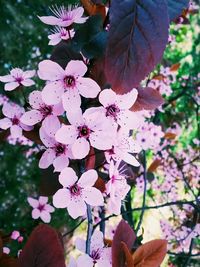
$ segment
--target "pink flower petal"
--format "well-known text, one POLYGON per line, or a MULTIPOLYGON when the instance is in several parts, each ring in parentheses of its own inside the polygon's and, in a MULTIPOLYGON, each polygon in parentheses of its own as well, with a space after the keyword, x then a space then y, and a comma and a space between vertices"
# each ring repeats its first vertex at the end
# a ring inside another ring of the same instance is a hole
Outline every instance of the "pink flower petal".
POLYGON ((68 190, 64 189, 59 189, 53 196, 53 205, 57 208, 65 208, 69 205, 70 199, 70 194, 68 190))
POLYGON ((75 172, 72 168, 68 167, 66 167, 66 168, 62 170, 59 176, 59 181, 61 185, 62 183, 63 187, 67 187, 66 188, 71 186, 75 184, 78 179, 78 178, 75 172))
POLYGON ((132 155, 128 153, 123 153, 122 156, 122 160, 123 160, 127 163, 133 166, 139 167, 140 165, 140 164, 133 155, 132 155))
POLYGON ((53 33, 55 34, 48 35, 48 39, 50 39, 50 40, 48 44, 51 45, 56 45, 62 40, 61 37, 60 33, 53 33))
POLYGON ((88 141, 84 138, 78 138, 72 145, 71 150, 72 148, 72 153, 75 159, 81 159, 85 158, 88 154, 90 149, 90 145, 88 141))
POLYGON ((86 249, 86 241, 81 238, 76 238, 75 244, 76 248, 77 249, 82 252, 85 253, 86 249))
POLYGON ((58 157, 54 160, 53 164, 54 168, 54 171, 59 172, 60 172, 66 167, 69 165, 69 160, 67 156, 63 155, 62 155, 58 157))
POLYGON ((19 235, 20 237, 20 232, 15 230, 14 230, 11 235, 11 239, 15 240, 18 239, 19 235))
POLYGON ((99 102, 105 107, 106 107, 110 105, 116 103, 116 101, 117 97, 115 92, 113 90, 109 89, 105 89, 100 93, 99 98, 99 102))
POLYGON ((132 107, 136 100, 138 95, 138 91, 136 89, 132 89, 129 93, 122 95, 117 95, 117 103, 119 107, 119 108, 124 109, 130 109, 132 107))
POLYGON ((7 91, 11 91, 15 89, 19 86, 19 83, 17 82, 8 82, 10 83, 6 83, 4 87, 4 90, 7 91))
POLYGON ((84 61, 76 60, 71 60, 67 65, 65 69, 65 71, 66 75, 79 76, 84 76, 87 71, 87 66, 82 62, 84 61))
POLYGON ((50 212, 48 212, 44 210, 43 210, 40 215, 40 219, 41 218, 43 222, 48 223, 51 221, 51 215, 48 213, 50 212))
POLYGON ((60 65, 55 62, 54 62, 50 60, 45 60, 41 62, 40 62, 38 66, 39 67, 38 74, 39 78, 43 80, 54 81, 62 80, 65 76, 65 72, 60 65))
POLYGON ((53 105, 52 108, 52 114, 58 116, 58 115, 62 115, 64 113, 64 109, 62 103, 58 103, 60 104, 53 105))
POLYGON ((36 124, 42 120, 43 118, 43 116, 40 111, 36 110, 31 110, 26 112, 25 112, 20 119, 21 122, 26 125, 31 126, 35 125, 36 124))
POLYGON ((48 197, 42 196, 40 196, 38 202, 39 200, 39 203, 43 205, 47 203, 48 201, 48 197))
POLYGON ((77 135, 77 131, 75 127, 71 125, 64 125, 56 132, 55 139, 59 142, 65 144, 71 144, 75 142, 77 135))
POLYGON ((79 185, 84 188, 85 187, 89 186, 93 186, 98 178, 98 174, 97 174, 96 170, 91 169, 93 170, 89 170, 83 173, 80 178, 78 182, 79 185))
POLYGON ((28 70, 30 71, 25 71, 23 75, 23 76, 25 79, 32 78, 34 75, 35 77, 36 71, 34 70, 28 70))
POLYGON ((12 125, 12 123, 10 119, 8 118, 2 118, 4 119, 0 119, 0 128, 4 130, 5 130, 11 127, 12 125))
POLYGON ((70 123, 71 124, 78 127, 79 126, 85 123, 82 113, 82 112, 81 108, 76 109, 78 110, 69 110, 67 113, 67 118, 70 123))
POLYGON ((51 137, 48 135, 43 127, 41 127, 39 132, 41 140, 44 144, 45 146, 49 148, 50 147, 55 147, 53 146, 57 143, 56 142, 54 137, 51 137))
POLYGON ((4 76, 0 76, 0 81, 5 83, 10 82, 11 82, 15 81, 14 77, 11 75, 6 75, 4 76))
POLYGON ((94 265, 93 260, 89 255, 85 254, 80 256, 79 256, 77 260, 77 267, 93 267, 94 265))
POLYGON ((32 218, 34 219, 38 219, 40 216, 40 211, 36 208, 35 207, 32 211, 32 218))
POLYGON ((49 212, 50 213, 54 212, 55 210, 55 208, 48 204, 45 205, 45 210, 49 212))
POLYGON ((82 198, 76 197, 76 198, 71 200, 67 208, 68 210, 69 215, 74 219, 79 218, 77 217, 82 216, 86 214, 86 205, 84 201, 83 202, 82 198))
POLYGON ((42 126, 45 131, 50 137, 55 138, 55 135, 58 129, 60 129, 61 125, 59 119, 55 116, 51 116, 53 115, 46 117, 43 121, 42 126))
POLYGON ((32 208, 37 208, 39 204, 39 201, 36 199, 29 197, 27 198, 29 205, 30 203, 30 206, 34 207, 32 208))
POLYGON ((39 168, 44 169, 48 168, 53 162, 56 156, 55 153, 56 152, 52 149, 47 149, 43 154, 41 158, 40 159, 39 164, 39 168))
POLYGON ((14 138, 18 138, 22 136, 22 128, 17 125, 14 125, 10 127, 10 132, 12 137, 14 138))
POLYGON ((53 25, 51 26, 58 25, 59 25, 59 24, 62 20, 54 16, 40 16, 42 17, 38 16, 39 19, 44 23, 48 25, 53 25))
POLYGON ((96 230, 93 234, 91 240, 91 250, 103 249, 102 248, 104 247, 103 234, 102 232, 96 230))
POLYGON ((77 89, 73 88, 75 89, 67 90, 62 96, 62 100, 63 106, 64 108, 67 112, 75 109, 79 109, 81 105, 81 98, 79 94, 77 89))
POLYGON ((41 91, 35 90, 31 93, 30 92, 29 99, 29 104, 30 104, 32 108, 37 109, 41 108, 41 107, 44 103, 42 99, 41 91))
POLYGON ((81 95, 86 98, 93 98, 97 97, 98 94, 101 90, 98 84, 93 80, 89 78, 87 78, 79 77, 77 83, 77 87, 81 95))
POLYGON ((24 124, 21 122, 20 121, 19 126, 25 131, 30 131, 35 127, 31 126, 28 126, 24 124))
POLYGON ((83 7, 79 7, 75 9, 74 9, 71 11, 74 22, 75 23, 84 23, 87 19, 87 17, 82 17, 84 13, 84 11, 83 7))
POLYGON ((93 187, 86 187, 88 188, 84 188, 83 193, 83 197, 86 203, 93 206, 102 206, 104 204, 104 200, 101 192, 97 189, 93 187))
POLYGON ((128 110, 123 110, 122 112, 121 110, 117 118, 117 121, 119 125, 125 128, 132 129, 136 129, 140 126, 141 122, 139 117, 135 114, 136 113, 128 110))
POLYGON ((56 81, 54 82, 49 82, 43 89, 42 94, 42 98, 44 102, 48 105, 52 105, 57 104, 61 102, 62 96, 64 92, 64 90, 63 83, 60 81, 56 81))
POLYGON ((20 83, 24 86, 28 87, 33 85, 36 83, 32 80, 30 79, 26 79, 24 80, 20 83))

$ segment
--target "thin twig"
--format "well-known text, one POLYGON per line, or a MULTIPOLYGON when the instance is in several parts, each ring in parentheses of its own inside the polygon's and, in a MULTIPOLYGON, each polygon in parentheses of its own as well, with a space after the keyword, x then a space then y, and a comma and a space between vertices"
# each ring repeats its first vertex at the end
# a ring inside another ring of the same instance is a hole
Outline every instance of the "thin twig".
POLYGON ((81 220, 77 225, 67 232, 62 235, 62 237, 64 237, 74 232, 85 220, 85 218, 81 220))
POLYGON ((90 205, 87 204, 87 210, 88 226, 87 233, 86 248, 86 252, 89 256, 90 252, 91 236, 92 236, 93 228, 92 214, 90 205))

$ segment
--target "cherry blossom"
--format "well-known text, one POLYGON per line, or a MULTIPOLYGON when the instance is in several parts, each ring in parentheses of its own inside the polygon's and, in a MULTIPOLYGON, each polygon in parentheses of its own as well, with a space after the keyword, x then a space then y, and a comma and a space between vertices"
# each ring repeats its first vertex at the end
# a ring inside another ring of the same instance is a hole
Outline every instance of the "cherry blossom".
POLYGON ((97 112, 89 114, 88 115, 86 111, 83 115, 80 109, 75 112, 68 112, 67 115, 69 121, 72 125, 63 125, 57 132, 55 137, 58 142, 65 144, 71 144, 72 154, 77 159, 82 159, 88 155, 90 149, 90 145, 95 148, 102 150, 111 149, 113 141, 113 137, 116 129, 102 116, 97 112))
POLYGON ((48 168, 52 163, 54 167, 54 171, 60 171, 69 165, 69 158, 72 158, 71 151, 68 145, 65 145, 60 143, 55 140, 55 133, 60 127, 60 122, 56 120, 56 122, 53 118, 47 122, 49 122, 50 123, 46 124, 46 128, 41 127, 40 130, 40 137, 46 148, 46 150, 43 154, 39 162, 39 167, 43 169, 44 169, 48 168))
POLYGON ((67 9, 65 6, 57 7, 57 6, 50 8, 54 16, 42 16, 38 18, 44 23, 50 25, 55 25, 64 27, 68 27, 74 23, 80 24, 84 23, 87 19, 87 17, 82 17, 84 12, 84 8, 80 7, 75 6, 74 9, 72 5, 69 5, 67 9))
POLYGON ((106 192, 109 196, 108 203, 108 208, 109 212, 113 213, 117 215, 120 214, 121 206, 121 202, 126 196, 130 189, 130 187, 127 183, 127 181, 125 175, 122 174, 122 169, 120 170, 118 169, 119 165, 120 164, 114 164, 114 162, 112 161, 110 162, 109 171, 109 175, 110 179, 106 185, 106 192))
MULTIPOLYGON (((112 265, 111 248, 109 247, 105 247, 103 237, 103 233, 99 231, 95 231, 91 238, 90 249, 90 254, 85 254, 78 257, 77 262, 77 267, 111 267, 112 265)), ((77 239, 76 242, 76 248, 85 253, 86 242, 85 241, 81 239, 77 239)))
POLYGON ((3 247, 3 253, 5 254, 9 254, 10 252, 10 248, 6 247, 3 247))
POLYGON ((75 172, 72 168, 67 167, 62 170, 59 176, 59 181, 61 185, 62 183, 63 188, 58 190, 53 197, 53 203, 55 207, 60 208, 67 208, 69 214, 72 218, 76 219, 77 217, 85 215, 87 208, 86 204, 93 206, 99 206, 103 205, 104 200, 102 195, 100 191, 93 187, 98 177, 97 171, 93 170, 89 170, 82 174, 79 180, 75 172))
POLYGON ((62 104, 52 105, 48 105, 44 103, 42 99, 41 92, 36 90, 29 95, 29 103, 30 105, 33 109, 24 113, 21 118, 20 121, 25 124, 31 126, 32 126, 40 122, 40 121, 44 121, 42 123, 43 127, 46 127, 47 124, 50 119, 51 121, 53 116, 54 120, 58 120, 56 116, 62 115, 64 111, 62 104))
POLYGON ((96 82, 89 78, 83 77, 87 71, 87 67, 82 61, 76 60, 71 60, 66 66, 65 70, 58 64, 50 60, 45 60, 39 63, 39 69, 38 74, 41 79, 49 81, 44 88, 42 92, 42 97, 44 102, 49 105, 58 104, 62 98, 64 109, 67 111, 73 110, 80 107, 81 103, 81 99, 80 94, 84 97, 91 98, 95 98, 98 94, 100 92, 100 88, 96 82))
POLYGON ((136 89, 132 89, 129 93, 122 95, 118 95, 111 89, 104 89, 99 95, 99 100, 103 107, 92 108, 88 109, 88 112, 92 112, 97 111, 102 112, 107 119, 112 123, 114 122, 118 124, 122 127, 125 127, 129 129, 133 129, 137 128, 140 124, 141 123, 141 119, 137 114, 136 112, 133 112, 129 110, 133 105, 135 102, 137 98, 138 93, 136 89))
POLYGON ((11 235, 11 239, 15 240, 19 238, 20 236, 20 232, 16 230, 14 230, 11 235))
POLYGON ((0 120, 0 128, 4 130, 9 129, 10 127, 10 132, 12 137, 14 138, 18 138, 22 136, 22 130, 29 131, 33 128, 24 124, 20 121, 21 116, 23 115, 25 111, 24 108, 21 107, 13 103, 5 103, 3 106, 2 111, 3 115, 4 115, 7 117, 0 120))
POLYGON ((20 86, 23 86, 28 87, 33 85, 36 83, 31 79, 35 74, 35 70, 27 71, 24 72, 22 69, 18 68, 15 68, 11 70, 9 75, 1 76, 0 77, 0 81, 6 83, 4 89, 6 91, 11 91, 15 89, 20 86))
POLYGON ((62 40, 67 40, 71 38, 73 38, 73 37, 75 33, 75 32, 72 28, 71 30, 67 30, 64 28, 60 27, 56 27, 53 33, 49 35, 48 34, 48 39, 50 40, 48 44, 51 45, 56 45, 62 40))
POLYGON ((117 162, 124 161, 129 164, 135 166, 139 166, 140 164, 136 159, 131 153, 137 153, 141 151, 141 147, 140 146, 137 142, 138 141, 134 140, 132 136, 129 136, 129 132, 128 131, 124 129, 120 129, 117 133, 115 137, 114 139, 113 137, 113 144, 111 149, 105 152, 105 155, 108 162, 112 159, 117 162))
POLYGON ((47 203, 48 201, 48 197, 40 196, 38 200, 30 197, 27 198, 29 204, 33 207, 32 214, 32 218, 35 219, 41 218, 42 221, 46 223, 49 223, 51 219, 51 217, 50 213, 54 212, 55 209, 51 205, 47 203))

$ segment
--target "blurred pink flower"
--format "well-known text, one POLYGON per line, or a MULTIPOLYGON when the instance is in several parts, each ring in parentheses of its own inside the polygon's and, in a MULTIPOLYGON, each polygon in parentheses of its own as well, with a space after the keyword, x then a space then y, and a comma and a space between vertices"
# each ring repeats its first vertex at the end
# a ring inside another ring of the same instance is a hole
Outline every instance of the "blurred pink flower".
POLYGON ((10 248, 6 247, 3 247, 3 253, 8 254, 10 253, 10 248))
POLYGON ((32 126, 42 121, 42 126, 45 128, 48 123, 49 125, 48 121, 52 119, 53 116, 56 121, 57 117, 55 117, 63 114, 64 110, 61 103, 56 105, 47 105, 43 102, 41 94, 41 92, 36 90, 29 95, 29 103, 30 105, 33 109, 24 113, 20 119, 21 122, 27 125, 32 126))
POLYGON ((41 79, 49 81, 44 88, 42 92, 42 97, 44 102, 49 105, 58 104, 62 98, 64 109, 67 111, 69 111, 80 107, 81 103, 81 99, 80 95, 87 98, 95 98, 101 90, 97 83, 91 79, 83 77, 87 71, 87 67, 82 61, 76 60, 71 60, 66 67, 65 70, 58 64, 50 60, 45 60, 39 63, 39 69, 38 74, 41 79))
POLYGON ((60 27, 56 27, 53 33, 49 35, 48 34, 48 39, 50 40, 48 44, 51 45, 56 45, 62 40, 67 40, 71 38, 75 35, 75 31, 73 29, 69 30, 69 31, 64 28, 60 27))
POLYGON ((110 124, 108 120, 105 120, 104 116, 100 116, 98 112, 95 112, 88 115, 86 111, 82 116, 81 110, 77 110, 77 112, 68 112, 67 117, 69 121, 72 125, 63 125, 57 132, 55 136, 57 141, 64 144, 71 144, 72 153, 75 159, 82 159, 88 155, 90 149, 90 145, 97 149, 102 150, 111 149, 113 141, 113 136, 115 133, 115 128, 110 124))
POLYGON ((20 236, 20 232, 15 230, 14 230, 11 235, 11 239, 15 240, 19 238, 20 236))
POLYGON ((79 7, 75 6, 74 9, 72 5, 69 5, 68 8, 64 7, 65 6, 58 7, 56 6, 50 9, 54 15, 55 16, 39 16, 39 19, 44 23, 50 25, 55 25, 64 27, 68 27, 74 23, 80 24, 84 23, 87 19, 87 17, 82 17, 84 12, 84 11, 83 7, 79 7))
MULTIPOLYGON (((111 247, 105 247, 103 237, 103 233, 99 231, 95 231, 93 235, 92 235, 90 247, 90 254, 85 254, 78 257, 77 262, 77 267, 111 267, 112 265, 111 247)), ((84 240, 78 238, 76 241, 76 248, 85 253, 86 243, 84 240)))
POLYGON ((27 198, 29 205, 33 207, 32 214, 32 218, 35 219, 41 218, 42 221, 46 223, 49 223, 51 219, 51 217, 50 213, 54 212, 54 207, 53 207, 47 203, 48 201, 48 197, 40 196, 38 200, 30 197, 27 198))
POLYGON ((76 219, 77 217, 85 215, 87 208, 86 204, 93 206, 102 206, 104 202, 103 197, 101 193, 98 189, 94 188, 93 186, 98 178, 98 173, 94 170, 89 170, 81 175, 79 180, 75 172, 72 168, 68 167, 61 171, 59 178, 59 182, 62 184, 63 188, 58 190, 53 197, 53 203, 55 207, 60 208, 67 208, 69 214, 72 218, 76 219))
POLYGON ((6 118, 0 119, 0 128, 4 130, 5 130, 10 128, 10 132, 12 137, 15 138, 21 137, 22 135, 22 130, 29 131, 33 128, 24 124, 20 121, 21 116, 23 115, 25 111, 24 108, 21 107, 13 103, 6 103, 3 105, 2 112, 4 116, 5 114, 6 118))
POLYGON ((7 91, 11 91, 22 85, 26 87, 34 85, 35 83, 34 81, 29 78, 32 78, 35 74, 35 70, 27 71, 24 72, 22 69, 18 68, 15 68, 11 70, 9 75, 1 76, 0 77, 0 81, 6 83, 4 89, 7 91))

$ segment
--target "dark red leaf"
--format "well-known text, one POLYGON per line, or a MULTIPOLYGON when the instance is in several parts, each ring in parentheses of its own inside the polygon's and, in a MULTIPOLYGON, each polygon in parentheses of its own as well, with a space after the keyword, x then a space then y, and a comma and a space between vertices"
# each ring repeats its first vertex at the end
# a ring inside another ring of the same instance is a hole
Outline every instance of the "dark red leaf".
POLYGON ((152 71, 156 64, 160 62, 168 40, 168 35, 169 21, 166 0, 153 0, 149 1, 143 0, 128 0, 126 1, 116 0, 111 1, 110 16, 110 27, 106 55, 106 60, 105 69, 108 82, 111 83, 113 90, 122 94, 130 91, 133 87, 137 87, 144 78, 152 71))
POLYGON ((65 263, 63 246, 62 245, 57 232, 51 227, 50 226, 41 224, 42 225, 40 225, 34 229, 31 235, 21 253, 19 259, 20 267, 66 267, 65 263))
POLYGON ((138 92, 138 97, 135 103, 132 107, 131 110, 133 111, 148 110, 153 110, 157 108, 164 103, 164 100, 158 91, 149 87, 144 88, 140 87, 141 88, 137 88, 138 92))
POLYGON ((8 256, 10 255, 5 254, 4 253, 0 259, 0 267, 21 267, 19 264, 19 263, 18 259, 8 256))
POLYGON ((115 232, 112 244, 112 266, 115 267, 124 267, 125 265, 125 256, 124 251, 122 247, 121 242, 124 242, 129 250, 131 250, 136 238, 135 234, 133 230, 126 221, 122 220, 119 224, 115 232))
POLYGON ((168 9, 170 21, 173 21, 174 20, 181 15, 183 10, 187 8, 189 4, 189 0, 167 0, 168 5, 168 9))

